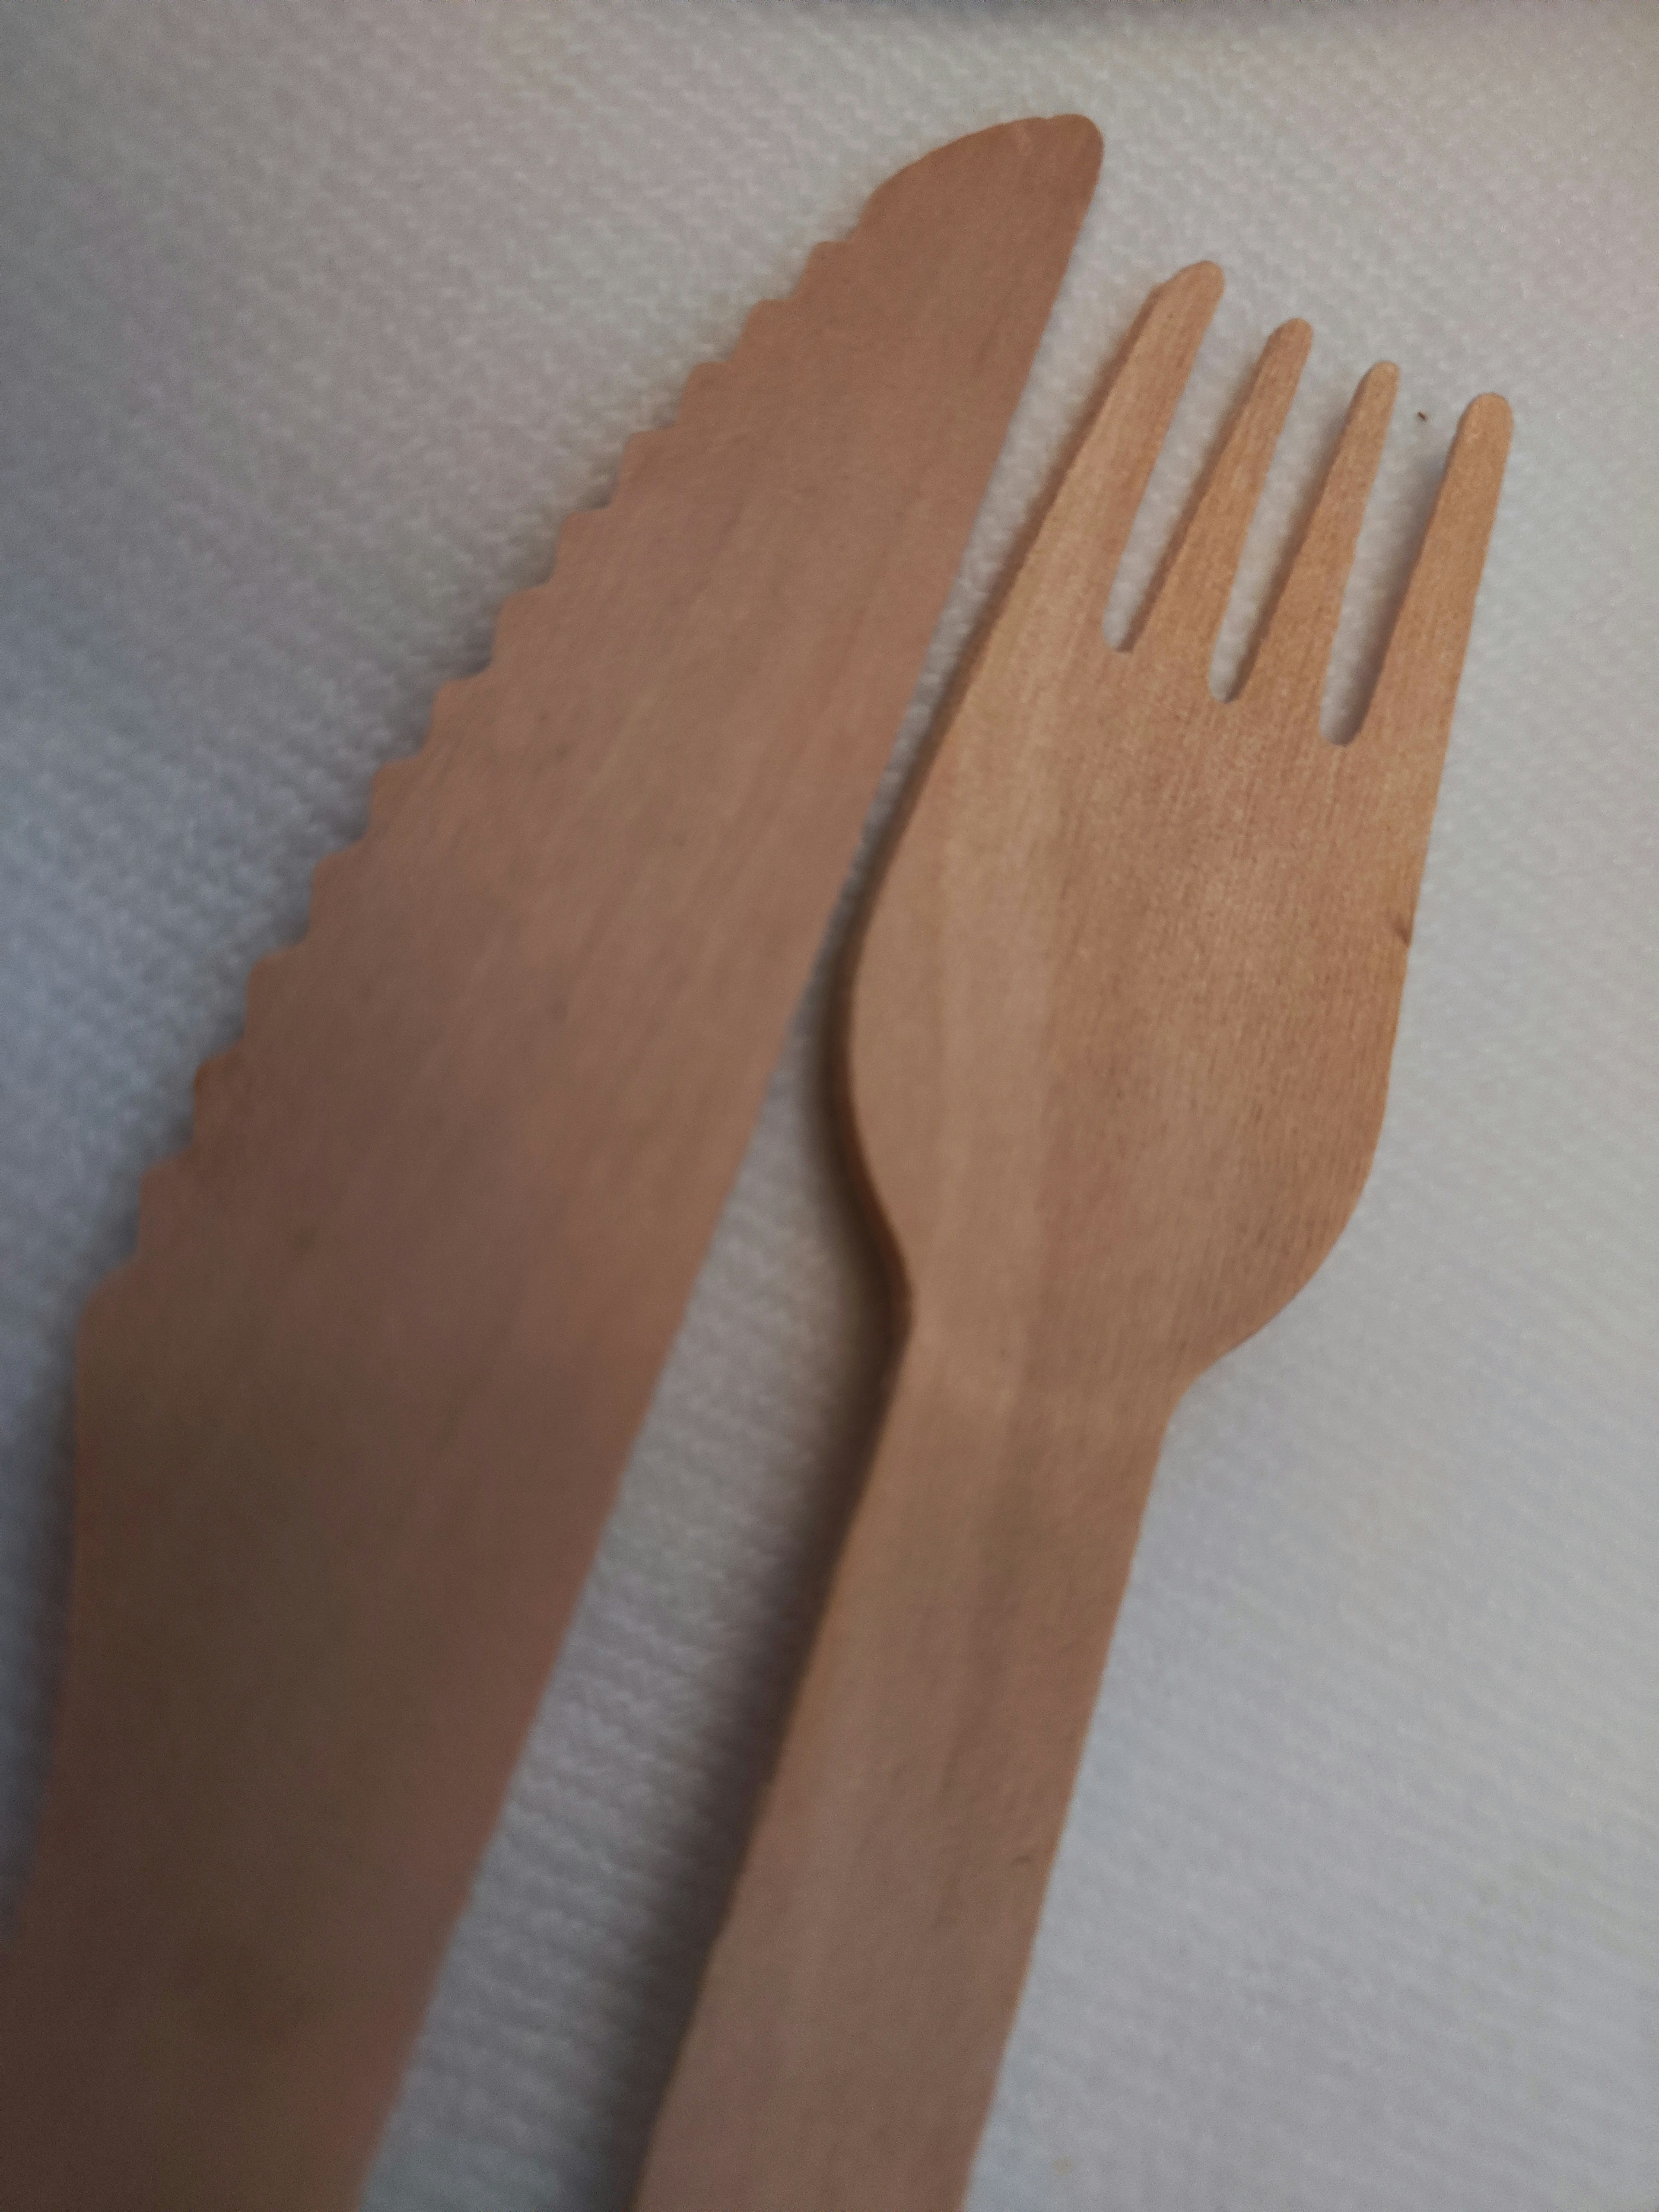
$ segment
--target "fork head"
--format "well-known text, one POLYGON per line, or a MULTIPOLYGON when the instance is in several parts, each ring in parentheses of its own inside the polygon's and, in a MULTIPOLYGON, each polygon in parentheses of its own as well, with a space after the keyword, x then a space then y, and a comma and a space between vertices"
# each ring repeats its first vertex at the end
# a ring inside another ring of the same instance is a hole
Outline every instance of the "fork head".
POLYGON ((1338 746, 1319 727, 1326 668, 1397 380, 1385 364, 1362 380, 1316 502, 1236 697, 1212 695, 1209 665, 1248 527, 1310 340, 1306 324, 1290 323, 1271 337, 1127 650, 1106 646, 1103 607, 1138 503, 1221 289, 1220 271, 1200 264, 1154 293, 1120 356, 1095 416, 973 658, 890 851, 857 948, 848 1003, 845 1092, 858 1156, 894 1245, 913 1327, 942 1332, 990 1388, 1006 1376, 1074 1394, 1112 1383, 1161 1419, 1195 1373, 1265 1322, 1313 1273, 1355 1205, 1379 1133, 1405 964, 1439 773, 1510 435, 1507 404, 1488 395, 1465 412, 1359 734, 1338 746))

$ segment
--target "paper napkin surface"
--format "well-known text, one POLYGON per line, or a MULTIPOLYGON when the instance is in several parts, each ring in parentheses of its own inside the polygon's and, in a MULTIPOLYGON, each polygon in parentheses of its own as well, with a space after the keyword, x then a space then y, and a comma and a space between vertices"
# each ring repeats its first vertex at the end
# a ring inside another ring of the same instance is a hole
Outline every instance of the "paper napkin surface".
MULTIPOLYGON (((1148 289, 1174 268, 1213 257, 1230 288, 1138 531, 1110 620, 1141 586, 1253 352, 1278 322, 1305 315, 1317 339, 1221 652, 1235 665, 1252 611, 1355 381, 1371 361, 1401 370, 1394 437, 1367 527, 1331 716, 1351 718, 1458 410, 1487 388, 1513 401, 1516 438, 1448 762, 1376 1169, 1351 1230, 1310 1289, 1264 1334, 1206 1379, 1172 1428, 981 2164, 972 2212, 1651 2212, 1659 2204, 1659 13, 1643 0, 266 0, 259 8, 17 0, 0 28, 0 1863, 15 1893, 37 1790, 56 1644, 72 1330, 97 1275, 123 1253, 139 1176, 185 1133, 193 1067, 240 1026, 243 980, 299 927, 319 857, 356 836, 372 769, 420 738, 435 686, 485 653, 501 599, 545 570, 559 520, 604 496, 623 444, 890 171, 944 138, 1025 112, 1082 110, 1106 146, 1102 188, 908 726, 912 750, 976 607, 1104 358, 1148 289)), ((885 1352, 876 1278, 849 1210, 823 1107, 821 988, 804 1010, 627 1479, 621 1505, 459 1933, 369 2197, 373 2212, 622 2212, 867 1440, 885 1352)))

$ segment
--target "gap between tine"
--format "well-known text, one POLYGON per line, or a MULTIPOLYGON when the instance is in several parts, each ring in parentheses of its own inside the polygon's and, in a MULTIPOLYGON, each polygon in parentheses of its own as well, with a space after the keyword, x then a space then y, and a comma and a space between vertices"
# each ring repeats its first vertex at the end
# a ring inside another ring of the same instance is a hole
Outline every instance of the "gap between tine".
POLYGON ((1304 320, 1285 323, 1271 336, 1154 591, 1148 612, 1131 647, 1186 659, 1197 665, 1207 686, 1209 667, 1245 540, 1274 450, 1311 343, 1311 328, 1304 320))
POLYGON ((1406 870, 1398 890, 1407 924, 1415 898, 1477 595, 1503 479, 1513 422, 1509 404, 1489 393, 1472 401, 1460 422, 1429 523, 1390 636, 1377 684, 1359 732, 1345 752, 1352 762, 1352 787, 1367 797, 1370 817, 1387 829, 1406 870))
POLYGON ((1018 575, 1023 622, 1034 617, 1071 641, 1103 648, 1105 604, 1152 471, 1224 287, 1223 272, 1212 263, 1200 263, 1182 270, 1151 293, 1110 368, 1097 406, 1063 464, 1053 499, 1018 575))
POLYGON ((1374 365, 1358 386, 1312 512, 1263 627, 1261 640, 1239 690, 1239 697, 1278 709, 1297 731, 1318 727, 1328 666, 1363 520, 1386 440, 1400 378, 1394 363, 1374 365))

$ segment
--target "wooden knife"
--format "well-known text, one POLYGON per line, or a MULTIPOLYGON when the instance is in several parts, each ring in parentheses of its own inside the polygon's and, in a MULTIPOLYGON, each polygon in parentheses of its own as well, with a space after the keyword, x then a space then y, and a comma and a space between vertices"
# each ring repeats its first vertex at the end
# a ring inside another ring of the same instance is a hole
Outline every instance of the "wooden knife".
POLYGON ((307 935, 253 971, 244 1040, 200 1072, 192 1143, 146 1179, 137 1257, 94 1297, 80 1340, 70 1641, 38 1857, 0 1989, 0 2166, 7 2201, 33 2212, 323 2212, 353 2203, 434 1977, 887 757, 1092 191, 1101 148, 1091 124, 1065 117, 1008 124, 938 149, 878 190, 849 240, 818 248, 792 297, 756 309, 732 358, 692 374, 675 425, 629 445, 611 503, 566 525, 551 580, 507 604, 486 672, 441 692, 428 744, 378 778, 368 836, 318 869, 307 935))

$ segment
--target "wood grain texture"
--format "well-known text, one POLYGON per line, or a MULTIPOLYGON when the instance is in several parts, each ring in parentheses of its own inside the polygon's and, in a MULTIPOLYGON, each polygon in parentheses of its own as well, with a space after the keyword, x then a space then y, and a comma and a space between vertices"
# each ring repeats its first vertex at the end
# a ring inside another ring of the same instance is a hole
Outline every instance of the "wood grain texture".
POLYGON ((1154 294, 971 667, 875 891, 848 1001, 847 1091, 852 1134, 895 1261, 908 1323, 889 1412, 784 1743, 653 2141, 638 2212, 954 2212, 967 2190, 1165 1425, 1192 1378, 1267 1320, 1309 1279, 1353 1207, 1376 1143, 1421 863, 1510 429, 1504 402, 1478 399, 1464 417, 1362 733, 1339 749, 1318 728, 1326 662, 1396 381, 1386 366, 1362 383, 1310 526, 1238 697, 1214 698, 1208 670, 1239 554, 1310 336, 1293 323, 1271 339, 1128 651, 1105 645, 1103 611, 1135 507, 1222 283, 1201 265, 1154 294))
POLYGON ((39 1857, 0 1998, 0 2172, 27 2212, 326 2212, 351 2200, 860 831, 1091 194, 1101 149, 1092 125, 1066 118, 1006 125, 937 150, 877 192, 849 242, 818 249, 791 299, 757 308, 732 359, 693 374, 674 427, 630 444, 611 505, 567 525, 550 582, 507 604, 488 671, 441 694, 425 749, 379 778, 368 838, 318 870, 308 936, 253 973, 244 1041, 200 1073, 192 1144, 146 1181, 137 1258, 94 1299, 81 1336, 70 1650, 39 1857))

